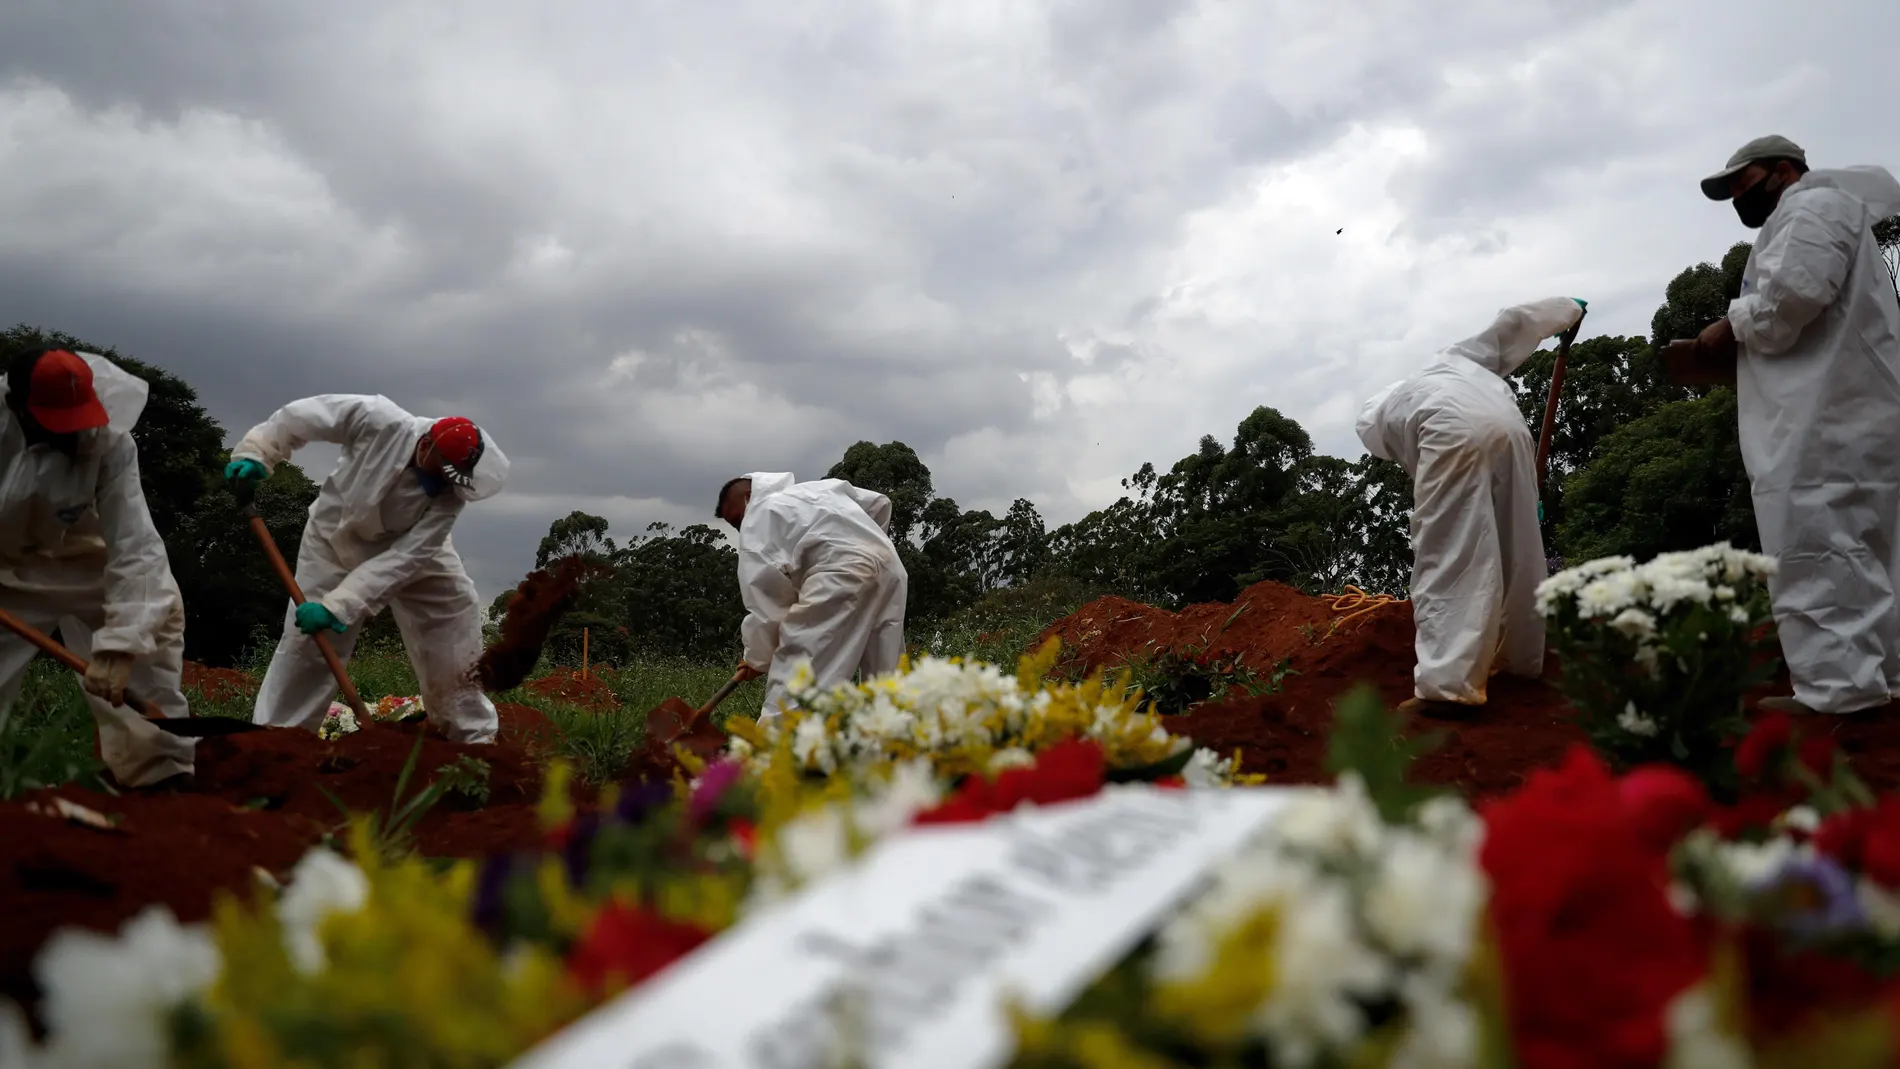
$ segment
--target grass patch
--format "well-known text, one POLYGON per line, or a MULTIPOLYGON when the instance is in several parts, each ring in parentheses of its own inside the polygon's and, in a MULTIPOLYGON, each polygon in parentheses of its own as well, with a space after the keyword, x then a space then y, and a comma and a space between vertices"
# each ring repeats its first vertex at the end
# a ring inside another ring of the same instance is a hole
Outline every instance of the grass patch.
POLYGON ((97 790, 110 791, 101 777, 103 765, 95 755, 95 724, 77 676, 46 658, 38 658, 28 666, 19 696, 0 717, 0 800, 8 800, 28 791, 76 782, 97 790))
POLYGON ((1020 657, 1031 650, 1038 635, 1047 627, 1106 593, 1096 587, 1068 577, 1048 577, 996 590, 926 631, 918 627, 910 637, 913 656, 923 653, 939 656, 971 658, 1013 669, 1020 657))

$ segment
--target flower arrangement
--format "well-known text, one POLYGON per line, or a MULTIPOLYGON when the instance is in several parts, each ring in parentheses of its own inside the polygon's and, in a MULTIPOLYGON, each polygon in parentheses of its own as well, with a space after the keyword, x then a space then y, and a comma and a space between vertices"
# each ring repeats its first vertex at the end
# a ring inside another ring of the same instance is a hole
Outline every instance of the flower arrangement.
POLYGON ((353 710, 346 705, 333 702, 327 711, 318 729, 318 737, 325 741, 334 741, 360 730, 360 726, 353 710))
POLYGON ((1033 763, 1035 754, 1070 739, 1087 738, 1100 746, 1113 780, 1150 780, 1179 775, 1194 787, 1235 783, 1235 761, 1195 747, 1189 739, 1169 734, 1154 711, 1142 708, 1139 695, 1111 686, 1100 673, 1078 684, 1048 679, 1059 653, 1059 640, 1052 639, 1010 675, 989 664, 926 656, 888 676, 822 691, 802 666, 788 683, 789 706, 777 717, 766 721, 728 720, 725 728, 735 736, 730 751, 761 774, 772 767, 789 766, 806 775, 885 782, 899 763, 922 758, 939 778, 951 781, 1033 763))
POLYGON ((1723 543, 1688 552, 1662 554, 1641 565, 1626 557, 1603 558, 1562 571, 1539 584, 1537 602, 1562 665, 1561 689, 1581 713, 1594 748, 1624 767, 1655 761, 1675 763, 1696 773, 1718 791, 1728 791, 1726 744, 1743 732, 1742 699, 1746 691, 1773 676, 1774 662, 1759 633, 1770 618, 1766 580, 1776 571, 1774 559, 1734 549, 1723 543))

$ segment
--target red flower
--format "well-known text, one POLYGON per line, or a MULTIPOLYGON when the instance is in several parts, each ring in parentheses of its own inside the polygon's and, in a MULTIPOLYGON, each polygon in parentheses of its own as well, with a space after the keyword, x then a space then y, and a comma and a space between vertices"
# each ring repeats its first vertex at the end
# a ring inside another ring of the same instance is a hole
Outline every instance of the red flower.
POLYGON ((1847 1013, 1864 1007, 1882 994, 1882 983, 1858 964, 1843 957, 1789 947, 1778 933, 1750 928, 1741 938, 1747 983, 1749 1028, 1757 1036, 1780 1036, 1800 1027, 1819 1013, 1847 1013))
POLYGON ((1617 793, 1632 825, 1648 847, 1665 853, 1685 835, 1702 824, 1712 812, 1710 800, 1699 781, 1677 768, 1663 765, 1652 765, 1634 769, 1617 782, 1617 793))
POLYGON ((1745 796, 1733 805, 1717 810, 1709 820, 1711 827, 1723 838, 1734 839, 1753 831, 1767 829, 1778 816, 1805 800, 1806 792, 1799 788, 1784 788, 1770 791, 1759 791, 1745 796))
POLYGON ((610 902, 597 913, 588 929, 568 954, 568 971, 585 989, 596 994, 641 983, 705 942, 712 934, 696 926, 674 922, 638 908, 610 902))
POLYGON ((752 857, 756 848, 756 828, 751 822, 741 819, 733 819, 728 822, 728 829, 733 838, 738 844, 743 855, 748 858, 752 857))
POLYGON ((574 830, 574 823, 571 819, 555 827, 547 830, 543 834, 543 848, 548 851, 558 852, 564 849, 574 830))
POLYGON ((1650 775, 1624 791, 1588 749, 1574 746, 1558 769, 1536 772, 1521 790, 1485 808, 1487 831, 1480 859, 1493 884, 1492 912, 1504 965, 1511 1027, 1523 1069, 1647 1069, 1661 1060, 1666 1048, 1664 1015, 1671 1000, 1707 973, 1707 952, 1692 924, 1673 910, 1667 899, 1666 830, 1689 818, 1692 800, 1674 784, 1650 775))
POLYGON ((997 814, 1009 812, 1025 801, 1043 805, 1092 796, 1100 790, 1105 777, 1105 758, 1099 745, 1087 739, 1062 742, 1039 754, 1033 767, 1006 770, 993 780, 973 775, 953 796, 935 808, 918 815, 914 823, 931 824, 981 821, 997 814))
POLYGON ((1786 713, 1770 713, 1759 718, 1738 746, 1735 755, 1735 766, 1739 774, 1746 779, 1759 779, 1769 770, 1771 760, 1793 742, 1793 722, 1786 713))
POLYGON ((1187 785, 1186 780, 1179 776, 1168 776, 1154 781, 1153 786, 1162 789, 1174 790, 1185 789, 1187 785))
POLYGON ((1830 781, 1836 753, 1836 746, 1832 738, 1826 735, 1822 735, 1802 740, 1797 751, 1799 761, 1807 770, 1824 783, 1830 781))

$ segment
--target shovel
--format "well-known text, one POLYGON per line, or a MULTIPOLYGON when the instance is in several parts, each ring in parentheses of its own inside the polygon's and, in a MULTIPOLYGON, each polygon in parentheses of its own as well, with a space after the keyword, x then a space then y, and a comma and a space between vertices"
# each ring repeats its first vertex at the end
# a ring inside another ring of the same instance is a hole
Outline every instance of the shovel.
POLYGON ((1578 323, 1561 335, 1557 354, 1554 360, 1546 408, 1536 454, 1536 472, 1539 495, 1538 516, 1540 524, 1544 519, 1542 499, 1545 491, 1547 476, 1548 454, 1553 435, 1566 365, 1566 360, 1572 344, 1580 329, 1582 321, 1580 316, 1578 323))
POLYGON ((710 697, 706 703, 696 709, 691 709, 677 699, 670 699, 649 712, 647 716, 647 731, 649 746, 663 751, 670 748, 671 744, 688 734, 697 723, 709 714, 741 685, 743 680, 736 674, 710 697))
MULTIPOLYGON (((178 736, 200 738, 264 730, 263 726, 245 720, 223 717, 169 717, 147 701, 128 690, 123 694, 123 704, 133 709, 163 732, 178 736)), ((0 623, 81 676, 88 670, 88 663, 52 638, 4 610, 0 610, 0 623)))
MULTIPOLYGON (((247 498, 242 501, 243 511, 251 528, 259 540, 273 569, 296 605, 302 605, 306 600, 299 585, 277 546, 253 501, 247 498)), ((312 636, 346 700, 357 718, 359 725, 371 723, 371 715, 348 676, 345 667, 335 651, 327 633, 319 631, 312 636)))

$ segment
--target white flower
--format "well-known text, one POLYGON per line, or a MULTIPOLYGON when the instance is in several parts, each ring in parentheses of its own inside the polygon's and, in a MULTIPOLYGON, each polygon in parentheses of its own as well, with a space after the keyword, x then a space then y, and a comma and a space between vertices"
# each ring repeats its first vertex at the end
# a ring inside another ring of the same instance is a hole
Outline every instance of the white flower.
POLYGON ((1818 812, 1810 806, 1800 805, 1791 808, 1777 817, 1772 826, 1777 830, 1793 830, 1811 835, 1819 829, 1821 822, 1818 812))
POLYGON ((1663 1069, 1750 1069, 1752 1062, 1748 1046, 1736 1036, 1722 1028, 1713 997, 1705 983, 1686 990, 1672 1001, 1666 1013, 1666 1027, 1670 1043, 1663 1069))
POLYGON ((1190 788, 1201 789, 1219 788, 1231 781, 1234 771, 1233 760, 1222 758, 1211 749, 1197 747, 1180 773, 1183 779, 1190 788))
POLYGON ((1624 610, 1608 622, 1609 626, 1629 637, 1637 639, 1644 639, 1654 636, 1656 632, 1656 621, 1654 617, 1640 609, 1632 607, 1624 610))
POLYGON ((1646 738, 1655 737, 1659 731, 1659 725, 1654 719, 1640 712, 1632 702, 1627 704, 1625 709, 1617 718, 1618 726, 1630 734, 1646 738))
POLYGON ((361 728, 354 713, 348 706, 333 704, 319 726, 318 735, 321 740, 330 741, 340 738, 345 735, 357 732, 361 728))
POLYGON ((1293 847, 1307 849, 1323 855, 1368 854, 1376 850, 1384 835, 1384 826, 1366 794, 1363 784, 1355 772, 1340 775, 1336 789, 1305 792, 1288 803, 1270 829, 1273 837, 1293 847))
POLYGON ((1862 878, 1856 881, 1856 898, 1858 903, 1873 929, 1884 938, 1889 940, 1900 939, 1900 897, 1869 879, 1862 878))
POLYGON ((1387 1069, 1467 1069, 1478 1062, 1479 1023, 1474 1009, 1467 1003, 1453 996, 1444 986, 1430 982, 1423 977, 1413 976, 1401 984, 1401 998, 1407 1009, 1408 1030, 1387 1064, 1387 1069))
POLYGON ((795 757, 806 766, 815 765, 827 773, 835 769, 836 763, 829 744, 830 737, 825 720, 817 716, 807 716, 799 720, 794 734, 792 750, 795 757))
POLYGON ((47 1051, 52 1064, 73 1069, 159 1069, 167 1064, 166 1017, 216 980, 222 964, 216 945, 201 926, 181 926, 165 906, 150 906, 124 925, 116 937, 71 928, 57 931, 42 949, 33 968, 44 993, 42 1014, 49 1031, 47 1051))
POLYGON ((1438 844, 1410 832, 1394 832, 1365 890, 1363 909, 1368 928, 1390 951, 1402 956, 1422 958, 1454 975, 1469 958, 1476 925, 1486 894, 1485 881, 1470 859, 1449 854, 1438 844))
POLYGON ((1035 756, 1027 750, 1019 747, 1010 747, 994 752, 987 763, 988 770, 992 775, 1008 769, 1031 767, 1037 762, 1035 756))
POLYGON ((18 1005, 10 1000, 0 999, 0 1065, 16 1069, 40 1069, 49 1065, 34 1045, 25 1015, 18 1005))
POLYGON ((1483 823, 1462 798, 1451 793, 1432 798, 1420 806, 1415 816, 1415 821, 1420 830, 1460 856, 1473 859, 1483 839, 1485 829, 1483 823))
POLYGON ((304 973, 315 973, 323 967, 324 957, 319 931, 322 922, 333 913, 353 913, 359 911, 367 900, 369 889, 367 878, 356 865, 327 849, 317 846, 306 853, 293 870, 290 884, 277 902, 277 913, 284 930, 286 946, 294 964, 304 973))
POLYGON ((1732 622, 1738 625, 1747 625, 1751 619, 1751 615, 1743 606, 1734 605, 1729 608, 1727 615, 1732 622))

